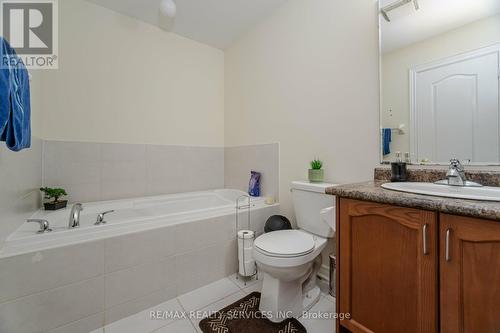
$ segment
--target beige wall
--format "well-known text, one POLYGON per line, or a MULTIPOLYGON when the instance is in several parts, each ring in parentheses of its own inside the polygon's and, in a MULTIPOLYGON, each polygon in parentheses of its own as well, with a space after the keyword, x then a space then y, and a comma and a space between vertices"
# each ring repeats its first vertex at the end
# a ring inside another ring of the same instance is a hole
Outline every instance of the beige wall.
POLYGON ((382 58, 382 121, 383 127, 397 127, 402 123, 406 125, 407 131, 405 135, 393 135, 393 140, 391 146, 391 154, 386 156, 386 160, 393 159, 396 151, 406 152, 410 150, 409 137, 410 120, 409 109, 410 105, 409 98, 409 71, 412 67, 490 45, 500 42, 500 14, 465 26, 460 28, 392 52, 384 54, 382 58), (390 112, 392 109, 392 117, 390 112))
POLYGON ((227 146, 275 142, 280 142, 280 200, 284 215, 293 216, 289 186, 292 180, 307 179, 308 162, 316 157, 324 159, 327 179, 336 182, 354 182, 372 179, 373 169, 378 162, 379 145, 378 140, 379 112, 377 4, 374 0, 351 1, 329 0, 291 0, 273 15, 240 39, 226 51, 225 130, 225 141, 227 146))
POLYGON ((168 32, 82 0, 59 0, 59 26, 60 70, 43 72, 43 105, 42 138, 52 140, 212 146, 221 146, 224 142, 224 52, 214 48, 168 32))

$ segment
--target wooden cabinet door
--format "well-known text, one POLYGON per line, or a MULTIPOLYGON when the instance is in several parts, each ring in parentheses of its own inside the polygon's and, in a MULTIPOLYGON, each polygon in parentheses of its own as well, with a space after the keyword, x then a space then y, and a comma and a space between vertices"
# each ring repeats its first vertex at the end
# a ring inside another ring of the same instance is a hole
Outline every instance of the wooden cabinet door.
POLYGON ((440 219, 440 265, 441 333, 500 333, 500 223, 491 221, 441 214, 440 219))
POLYGON ((338 250, 339 290, 338 298, 339 312, 350 314, 350 318, 341 321, 340 325, 352 332, 399 333, 430 333, 438 331, 437 312, 437 260, 437 215, 432 212, 340 198, 338 250))

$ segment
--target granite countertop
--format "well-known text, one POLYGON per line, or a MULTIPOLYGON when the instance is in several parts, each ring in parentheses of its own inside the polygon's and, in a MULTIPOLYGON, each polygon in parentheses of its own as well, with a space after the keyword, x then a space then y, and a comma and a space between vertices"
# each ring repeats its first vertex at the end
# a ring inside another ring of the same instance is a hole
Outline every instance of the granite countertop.
POLYGON ((381 180, 376 181, 336 186, 328 188, 326 192, 329 194, 347 198, 396 205, 406 207, 437 211, 450 214, 475 217, 494 220, 500 222, 500 202, 494 202, 471 200, 465 200, 407 193, 383 189, 381 185, 388 182, 381 180))

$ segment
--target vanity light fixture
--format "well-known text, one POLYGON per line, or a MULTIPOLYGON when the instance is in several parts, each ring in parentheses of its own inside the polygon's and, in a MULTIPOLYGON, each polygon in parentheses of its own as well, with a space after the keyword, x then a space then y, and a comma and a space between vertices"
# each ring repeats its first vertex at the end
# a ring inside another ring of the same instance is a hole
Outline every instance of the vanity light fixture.
POLYGON ((420 9, 419 5, 418 0, 400 0, 398 1, 388 5, 381 8, 381 13, 384 18, 387 22, 391 22, 390 18, 388 13, 391 11, 410 3, 413 3, 415 10, 419 10, 420 9))

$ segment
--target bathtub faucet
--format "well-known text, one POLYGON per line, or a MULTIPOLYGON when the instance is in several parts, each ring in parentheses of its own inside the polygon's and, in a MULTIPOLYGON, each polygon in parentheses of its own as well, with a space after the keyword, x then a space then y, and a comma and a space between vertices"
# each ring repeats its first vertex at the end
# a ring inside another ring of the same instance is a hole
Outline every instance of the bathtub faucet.
POLYGON ((69 222, 68 226, 70 229, 79 227, 80 223, 80 214, 83 209, 83 205, 81 203, 78 203, 74 204, 71 210, 70 216, 69 218, 69 222))
POLYGON ((97 219, 94 225, 99 225, 108 223, 105 220, 105 215, 114 212, 114 210, 109 210, 98 214, 97 219))

